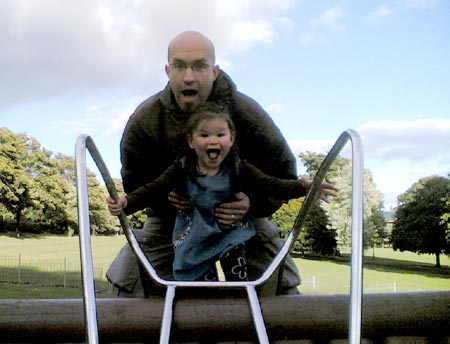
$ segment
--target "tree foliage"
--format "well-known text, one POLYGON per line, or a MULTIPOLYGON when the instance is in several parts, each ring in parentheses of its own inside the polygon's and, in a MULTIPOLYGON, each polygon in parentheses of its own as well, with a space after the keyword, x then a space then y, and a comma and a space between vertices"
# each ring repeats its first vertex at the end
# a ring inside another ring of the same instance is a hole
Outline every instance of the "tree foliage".
POLYGON ((403 194, 397 198, 400 204, 396 212, 396 218, 392 233, 392 240, 394 249, 402 251, 410 251, 422 254, 434 254, 436 257, 436 266, 440 267, 440 255, 445 254, 450 255, 450 179, 445 177, 435 176, 430 176, 421 179, 415 183, 403 194))
MULTIPOLYGON (((145 210, 141 210, 134 213, 128 217, 130 225, 133 228, 142 228, 147 218, 147 215, 145 210)), ((120 195, 124 195, 125 193, 123 187, 122 181, 119 179, 113 179, 113 181, 116 187, 119 194, 120 195)), ((122 230, 121 228, 120 231, 122 230)))
POLYGON ((373 208, 371 213, 364 221, 364 247, 375 247, 383 245, 388 236, 386 229, 387 224, 382 212, 380 208, 373 208))
POLYGON ((28 138, 23 134, 15 135, 5 128, 0 128, 0 142, 1 146, 0 155, 0 202, 8 212, 3 215, 7 218, 9 217, 15 219, 17 223, 20 223, 23 212, 27 207, 33 207, 32 194, 32 182, 31 177, 26 171, 26 164, 22 164, 22 157, 26 160, 29 153, 27 148, 28 138))
MULTIPOLYGON (((352 202, 352 162, 348 159, 338 156, 334 161, 330 167, 325 180, 333 184, 339 189, 337 197, 333 198, 329 204, 321 203, 321 206, 327 215, 331 232, 336 233, 337 247, 339 250, 351 246, 352 202)), ((382 204, 382 194, 376 188, 371 174, 369 170, 364 170, 364 229, 365 245, 370 246, 385 235, 385 223, 380 218, 382 204)), ((313 179, 326 155, 308 152, 299 154, 306 167, 309 177, 313 179)))
MULTIPOLYGON (((294 245, 294 250, 302 254, 308 253, 328 255, 335 253, 336 247, 336 234, 333 229, 329 226, 329 220, 326 214, 317 201, 312 207, 305 220, 304 224, 294 245)), ((271 221, 281 229, 282 236, 285 237, 292 231, 296 218, 303 203, 303 198, 291 200, 291 201, 285 204, 271 217, 271 221)))
MULTIPOLYGON (((305 225, 294 248, 303 252, 310 252, 322 254, 331 254, 350 246, 351 242, 352 206, 352 164, 350 160, 338 156, 330 167, 325 179, 336 186, 339 190, 337 197, 333 198, 329 204, 321 202, 316 203, 305 221, 305 225)), ((381 244, 386 235, 385 229, 386 225, 381 211, 382 205, 382 194, 376 188, 370 171, 364 170, 364 230, 365 246, 370 247, 381 244)), ((302 203, 298 200, 293 200, 283 206, 272 216, 271 220, 280 227, 283 233, 291 229, 302 203)), ((314 177, 326 155, 307 152, 300 155, 310 179, 314 177)))
MULTIPOLYGON (((5 128, 0 128, 0 205, 2 212, 2 224, 11 223, 19 236, 21 228, 38 232, 47 231, 59 234, 70 234, 77 231, 77 208, 75 166, 74 158, 59 154, 55 155, 41 146, 37 140, 24 134, 16 134, 5 128)), ((118 221, 114 221, 108 211, 105 203, 106 193, 105 187, 99 183, 92 172, 88 171, 89 196, 90 200, 92 230, 98 233, 110 231, 117 227, 118 221)))

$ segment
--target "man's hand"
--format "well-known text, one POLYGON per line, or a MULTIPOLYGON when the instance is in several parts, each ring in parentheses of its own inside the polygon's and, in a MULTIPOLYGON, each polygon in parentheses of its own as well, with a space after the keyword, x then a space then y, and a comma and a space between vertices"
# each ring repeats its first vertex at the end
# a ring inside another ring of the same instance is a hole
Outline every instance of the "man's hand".
MULTIPOLYGON (((338 189, 332 184, 327 182, 323 182, 320 187, 320 189, 318 193, 318 198, 327 203, 330 203, 329 197, 336 197, 337 195, 338 189)), ((304 177, 300 179, 304 187, 309 191, 310 188, 313 182, 313 181, 308 179, 304 177)))
POLYGON ((181 211, 188 211, 192 209, 192 205, 187 195, 183 194, 181 194, 175 191, 171 191, 169 194, 168 199, 171 204, 176 208, 181 211))
POLYGON ((126 197, 122 197, 124 196, 120 197, 117 203, 114 201, 112 197, 108 197, 107 200, 109 210, 111 214, 115 216, 119 216, 124 208, 126 208, 127 204, 127 200, 126 197))
POLYGON ((242 220, 249 210, 250 208, 250 201, 248 197, 242 192, 240 192, 235 195, 235 201, 220 204, 215 211, 215 215, 219 223, 227 225, 231 225, 238 220, 242 220))

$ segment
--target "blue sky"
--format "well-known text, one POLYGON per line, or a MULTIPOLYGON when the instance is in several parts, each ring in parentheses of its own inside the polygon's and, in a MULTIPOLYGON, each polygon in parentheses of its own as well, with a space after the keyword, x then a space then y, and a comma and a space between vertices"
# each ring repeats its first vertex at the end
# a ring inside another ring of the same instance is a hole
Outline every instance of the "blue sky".
MULTIPOLYGON (((359 1, 229 0, 194 1, 94 0, 68 1, 48 0, 1 0, 0 8, 0 126, 35 137, 47 149, 73 156, 77 136, 85 132, 93 137, 114 177, 120 176, 119 141, 126 121, 137 105, 167 83, 164 68, 168 43, 173 36, 187 29, 200 30, 215 42, 219 65, 234 79, 239 89, 258 101, 271 115, 289 142, 296 156, 301 151, 327 152, 341 133, 350 128, 358 131, 364 145, 365 167, 371 171, 377 188, 383 193, 385 206, 395 205, 397 197, 420 178, 434 174, 447 175, 450 171, 450 2, 435 0, 359 1)), ((299 162, 299 173, 304 171, 299 162)))

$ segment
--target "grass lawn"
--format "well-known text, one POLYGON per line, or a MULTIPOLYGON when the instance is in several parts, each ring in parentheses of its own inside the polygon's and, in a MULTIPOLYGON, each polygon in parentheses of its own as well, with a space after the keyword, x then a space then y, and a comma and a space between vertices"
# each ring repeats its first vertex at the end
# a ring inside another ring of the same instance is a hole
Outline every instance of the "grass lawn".
MULTIPOLYGON (((364 260, 364 292, 392 292, 438 290, 450 290, 450 259, 446 256, 441 256, 442 269, 434 268, 435 257, 428 255, 419 255, 409 252, 396 252, 388 248, 375 250, 375 258, 372 258, 373 251, 367 251, 364 260)), ((348 293, 350 276, 349 256, 343 253, 343 256, 326 260, 322 258, 294 258, 304 280, 300 290, 303 294, 319 294, 348 293)), ((35 260, 62 259, 79 263, 79 237, 46 236, 14 238, 6 236, 0 236, 0 258, 4 256, 16 256, 21 255, 22 260, 31 259, 35 260)), ((80 288, 45 287, 37 286, 0 283, 0 298, 81 298, 82 293, 80 288)), ((108 267, 126 241, 124 235, 117 237, 108 237, 96 236, 92 237, 93 259, 93 266, 108 267)), ((113 297, 114 293, 104 289, 99 291, 98 297, 113 297)), ((0 265, 0 269, 5 268, 0 265)))
MULTIPOLYGON (((435 290, 450 290, 450 258, 445 256, 441 257, 441 268, 435 268, 435 257, 428 255, 419 255, 409 252, 398 252, 388 248, 375 249, 375 259, 372 250, 365 252, 363 277, 364 287, 364 292, 401 292, 435 290)), ((303 294, 324 293, 349 293, 350 277, 349 254, 328 260, 316 259, 305 259, 297 258, 296 262, 304 280, 300 289, 303 294)))
MULTIPOLYGON (((0 256, 15 256, 19 254, 25 259, 62 259, 67 258, 68 261, 73 261, 80 262, 79 237, 51 236, 40 236, 36 237, 23 235, 23 237, 18 239, 13 237, 4 236, 0 236, 0 256)), ((93 255, 94 265, 103 266, 108 266, 122 247, 126 242, 125 235, 119 236, 92 236, 91 240, 93 255)))
MULTIPOLYGON (((13 237, 4 236, 0 236, 0 257, 16 257, 20 254, 22 260, 42 261, 51 260, 62 260, 66 259, 68 263, 80 263, 79 237, 51 236, 42 236, 34 237, 25 235, 18 239, 13 237)), ((82 288, 69 288, 31 285, 25 284, 21 285, 6 283, 0 283, 0 298, 13 298, 26 299, 41 298, 45 299, 70 298, 82 298, 82 288)), ((94 267, 102 267, 105 272, 109 265, 121 248, 127 242, 125 236, 112 236, 108 237, 98 236, 92 236, 91 241, 94 267)), ((97 292, 97 297, 114 297, 115 293, 102 286, 97 292)), ((0 261, 0 269, 5 268, 1 266, 1 258, 0 261)))

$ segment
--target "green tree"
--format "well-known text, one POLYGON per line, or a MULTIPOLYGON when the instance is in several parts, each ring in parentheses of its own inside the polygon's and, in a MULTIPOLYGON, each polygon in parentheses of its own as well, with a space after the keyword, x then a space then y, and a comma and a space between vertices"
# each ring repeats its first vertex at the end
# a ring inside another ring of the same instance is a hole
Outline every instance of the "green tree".
POLYGON ((56 164, 60 179, 64 182, 66 191, 64 197, 65 211, 65 215, 63 219, 60 220, 64 222, 64 229, 63 233, 71 236, 73 233, 78 232, 78 218, 77 197, 75 167, 75 161, 73 157, 68 156, 58 153, 54 159, 56 164))
MULTIPOLYGON (((446 233, 447 231, 447 241, 450 242, 450 197, 448 198, 447 198, 445 202, 446 210, 442 215, 441 218, 441 223, 445 226, 447 226, 446 233)), ((447 178, 449 178, 450 180, 450 173, 448 173, 447 178)))
MULTIPOLYGON (((129 217, 130 226, 133 228, 138 229, 142 228, 147 218, 146 210, 142 210, 135 213, 130 216, 129 217)), ((122 182, 121 179, 113 179, 114 183, 119 194, 120 196, 125 195, 122 182)))
POLYGON ((88 171, 88 179, 89 201, 90 216, 91 232, 94 234, 107 234, 115 231, 117 227, 118 220, 109 213, 107 206, 106 199, 108 195, 107 191, 105 186, 100 183, 92 172, 88 171))
MULTIPOLYGON (((294 246, 294 250, 302 254, 311 253, 329 255, 334 253, 336 249, 336 235, 335 231, 330 225, 328 217, 317 201, 311 208, 305 220, 304 225, 298 236, 294 246)), ((271 217, 271 221, 281 229, 282 237, 286 237, 292 229, 301 207, 303 203, 303 198, 292 200, 285 204, 275 213, 271 217)))
POLYGON ((373 250, 373 258, 375 258, 375 252, 374 248, 383 244, 384 240, 387 236, 386 229, 386 222, 383 215, 382 211, 379 209, 372 209, 371 215, 365 219, 364 224, 364 241, 365 239, 364 245, 366 248, 371 247, 373 250))
MULTIPOLYGON (((272 222, 280 229, 282 238, 286 238, 292 230, 295 220, 298 214, 300 208, 303 202, 303 198, 299 198, 290 201, 282 205, 270 218, 271 222, 272 222)), ((303 229, 299 234, 296 241, 294 245, 294 250, 298 252, 304 253, 305 230, 303 229)))
POLYGON ((449 227, 449 220, 448 215, 450 212, 450 179, 445 177, 435 176, 430 176, 421 179, 415 183, 403 194, 398 197, 400 205, 397 209, 396 214, 396 218, 392 232, 392 241, 394 250, 406 251, 410 251, 422 254, 434 254, 436 257, 436 266, 440 268, 440 254, 450 254, 449 227))
MULTIPOLYGON (((441 224, 445 226, 446 226, 446 240, 449 245, 450 245, 450 196, 445 202, 446 207, 446 211, 442 214, 441 219, 441 224)), ((449 172, 448 177, 450 180, 450 174, 449 172)))
MULTIPOLYGON (((325 210, 330 222, 332 228, 336 235, 338 249, 349 247, 351 243, 351 226, 352 220, 351 216, 352 200, 352 162, 348 159, 338 156, 334 161, 330 167, 325 180, 332 183, 339 189, 337 197, 333 198, 329 204, 322 203, 321 207, 325 210)), ((365 169, 363 177, 364 181, 364 218, 366 224, 370 223, 374 211, 380 211, 382 207, 382 194, 376 188, 371 174, 369 170, 365 169)), ((326 155, 308 152, 299 154, 307 169, 307 172, 311 178, 315 175, 326 155)), ((372 235, 368 231, 365 236, 372 235)), ((372 239, 365 242, 372 242, 373 238, 372 239)))
POLYGON ((36 169, 40 162, 34 160, 35 154, 40 148, 36 141, 27 137, 25 134, 14 134, 6 128, 0 128, 0 141, 1 145, 0 156, 0 201, 3 205, 13 217, 17 225, 16 229, 17 235, 20 235, 20 225, 24 214, 26 210, 35 209, 39 207, 39 198, 41 194, 35 187, 35 183, 34 179, 37 175, 36 169))
MULTIPOLYGON (((319 201, 312 206, 305 220, 304 225, 295 245, 294 249, 303 253, 307 252, 321 254, 330 254, 335 253, 337 244, 336 239, 337 234, 335 228, 332 227, 327 213, 323 209, 319 201)), ((293 200, 283 206, 273 215, 271 219, 276 225, 280 227, 283 234, 291 230, 302 203, 303 199, 293 200)), ((314 174, 318 169, 323 160, 324 156, 309 152, 300 155, 306 167, 310 178, 313 178, 314 174)), ((329 175, 337 168, 335 163, 330 169, 329 175)))
MULTIPOLYGON (((119 221, 110 215, 107 207, 106 200, 108 193, 105 185, 98 180, 95 173, 87 169, 86 173, 87 175, 88 192, 91 232, 94 234, 108 234, 116 231, 119 225, 119 221)), ((54 159, 58 172, 60 180, 64 181, 66 191, 64 195, 65 213, 64 222, 65 220, 65 229, 64 233, 71 235, 79 232, 78 223, 78 207, 76 178, 75 165, 75 158, 61 154, 57 154, 54 159)))
MULTIPOLYGON (((25 220, 30 223, 33 231, 51 231, 55 233, 66 233, 71 234, 77 231, 78 216, 77 211, 75 165, 74 158, 58 154, 54 156, 52 152, 42 147, 36 139, 28 137, 24 134, 16 134, 5 128, 0 128, 0 203, 2 211, 2 224, 5 219, 15 221, 16 234, 20 236, 20 230, 25 220)), ((107 210, 106 201, 106 187, 95 178, 95 174, 88 170, 88 180, 92 230, 96 233, 110 232, 117 226, 107 210)))
MULTIPOLYGON (((106 199, 108 195, 106 186, 97 179, 95 173, 87 169, 87 178, 90 218, 91 232, 94 234, 106 234, 115 232, 119 225, 119 221, 115 217, 111 216, 107 208, 106 199)), ((67 192, 65 196, 67 232, 69 234, 78 233, 78 209, 76 183, 75 160, 73 157, 58 154, 55 158, 58 168, 60 179, 64 180, 67 185, 67 192)))
POLYGON ((308 250, 312 252, 324 255, 331 255, 336 253, 337 244, 335 227, 334 229, 331 225, 328 216, 317 200, 311 209, 305 222, 306 233, 305 234, 305 242, 308 250))
POLYGON ((34 198, 36 206, 33 209, 34 220, 46 225, 50 231, 58 233, 64 233, 67 229, 67 195, 69 192, 68 184, 60 177, 58 161, 53 158, 53 153, 41 147, 37 140, 32 140, 34 148, 32 152, 28 173, 33 177, 33 187, 35 198, 34 198))

